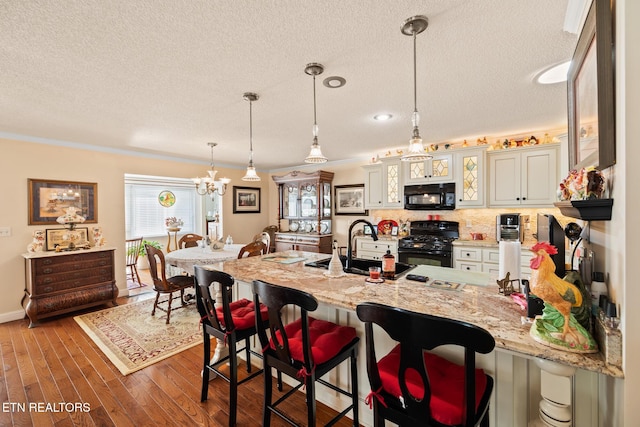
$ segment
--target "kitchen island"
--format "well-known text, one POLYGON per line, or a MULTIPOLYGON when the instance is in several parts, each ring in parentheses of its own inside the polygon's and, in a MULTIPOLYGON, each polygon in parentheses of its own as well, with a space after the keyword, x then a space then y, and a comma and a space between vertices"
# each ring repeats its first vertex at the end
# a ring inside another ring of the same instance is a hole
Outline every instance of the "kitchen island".
MULTIPOLYGON (((484 328, 493 335, 496 341, 496 350, 486 358, 479 358, 483 368, 496 377, 496 390, 492 407, 492 425, 528 425, 540 397, 531 394, 531 388, 535 389, 540 374, 532 370, 529 361, 539 359, 555 362, 578 369, 574 385, 581 388, 583 398, 580 403, 588 406, 598 405, 597 374, 621 378, 624 374, 619 367, 608 365, 601 354, 576 354, 553 349, 535 342, 529 335, 530 324, 522 320, 525 313, 511 298, 499 294, 497 284, 488 282, 485 286, 468 284, 455 291, 426 286, 420 282, 410 281, 404 278, 379 284, 365 283, 365 276, 349 274, 339 278, 330 278, 325 275, 326 270, 304 266, 306 262, 327 258, 327 255, 295 251, 289 251, 269 255, 222 262, 208 267, 218 268, 232 275, 239 281, 248 284, 257 279, 284 286, 300 289, 313 294, 322 305, 316 316, 354 326, 360 331, 363 330, 354 312, 357 305, 363 302, 375 302, 414 311, 468 322, 484 328), (590 399, 584 399, 584 389, 587 385, 590 389, 587 394, 590 399)), ((363 351, 359 357, 360 372, 360 394, 363 398, 369 391, 363 351)), ((247 287, 241 292, 246 298, 251 287, 247 287)), ((481 281, 488 280, 488 276, 480 274, 481 281)), ((366 415, 368 411, 364 406, 362 412, 366 415)), ((453 269, 443 269, 449 272, 453 269)))

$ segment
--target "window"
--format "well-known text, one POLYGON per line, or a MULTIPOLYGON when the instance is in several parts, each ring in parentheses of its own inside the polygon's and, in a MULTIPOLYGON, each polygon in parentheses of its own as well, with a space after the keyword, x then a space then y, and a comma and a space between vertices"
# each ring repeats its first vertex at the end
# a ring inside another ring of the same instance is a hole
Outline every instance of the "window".
POLYGON ((186 179, 125 174, 125 210, 126 234, 127 238, 139 236, 150 237, 162 236, 166 234, 165 219, 169 217, 176 217, 184 221, 182 231, 186 233, 193 232, 198 233, 201 227, 197 227, 201 217, 199 213, 201 209, 201 196, 196 194, 192 180, 186 179), (171 191, 175 197, 175 203, 166 207, 160 204, 158 197, 163 191, 171 191))

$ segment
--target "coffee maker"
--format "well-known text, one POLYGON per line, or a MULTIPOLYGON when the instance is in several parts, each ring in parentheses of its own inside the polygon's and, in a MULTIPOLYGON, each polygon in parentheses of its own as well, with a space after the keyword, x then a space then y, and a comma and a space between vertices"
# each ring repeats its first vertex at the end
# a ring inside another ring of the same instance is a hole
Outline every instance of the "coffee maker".
POLYGON ((496 217, 496 241, 519 241, 522 243, 524 239, 524 226, 523 219, 519 213, 513 214, 501 214, 496 217))

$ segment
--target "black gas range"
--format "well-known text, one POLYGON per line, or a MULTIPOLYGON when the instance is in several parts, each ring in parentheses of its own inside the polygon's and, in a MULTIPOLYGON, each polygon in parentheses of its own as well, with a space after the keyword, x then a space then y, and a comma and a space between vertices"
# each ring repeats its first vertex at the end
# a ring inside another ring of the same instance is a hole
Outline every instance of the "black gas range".
POLYGON ((435 220, 437 221, 412 221, 410 227, 410 235, 399 240, 398 253, 398 261, 404 263, 422 265, 432 265, 444 267, 453 267, 453 247, 452 242, 459 238, 459 222, 445 221, 435 220))

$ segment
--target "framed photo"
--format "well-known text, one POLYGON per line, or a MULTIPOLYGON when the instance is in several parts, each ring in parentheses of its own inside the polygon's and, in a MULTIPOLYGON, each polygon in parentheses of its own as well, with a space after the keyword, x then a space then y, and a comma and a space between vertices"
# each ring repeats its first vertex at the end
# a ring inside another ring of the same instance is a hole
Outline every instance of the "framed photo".
POLYGON ((78 208, 78 213, 86 218, 85 223, 97 223, 97 183, 28 179, 28 194, 29 212, 28 225, 51 225, 56 224, 56 219, 65 213, 65 209, 72 206, 78 208))
POLYGON ((577 44, 568 73, 568 112, 569 170, 592 166, 602 170, 615 164, 615 110, 614 87, 614 66, 612 52, 612 14, 609 0, 593 0, 577 44))
POLYGON ((368 211, 364 207, 364 184, 356 184, 352 185, 334 186, 335 214, 338 215, 368 215, 368 211))
POLYGON ((398 236, 399 227, 397 226, 392 226, 391 233, 392 236, 398 236))
POLYGON ((72 230, 64 229, 46 229, 46 250, 49 251, 56 250, 57 246, 63 249, 67 249, 72 241, 76 247, 89 247, 88 236, 88 227, 78 227, 72 230))
POLYGON ((261 205, 260 194, 261 188, 245 187, 233 186, 233 213, 260 213, 261 205))
POLYGON ((372 235, 372 230, 370 226, 368 225, 364 225, 363 228, 363 234, 366 235, 372 235))

